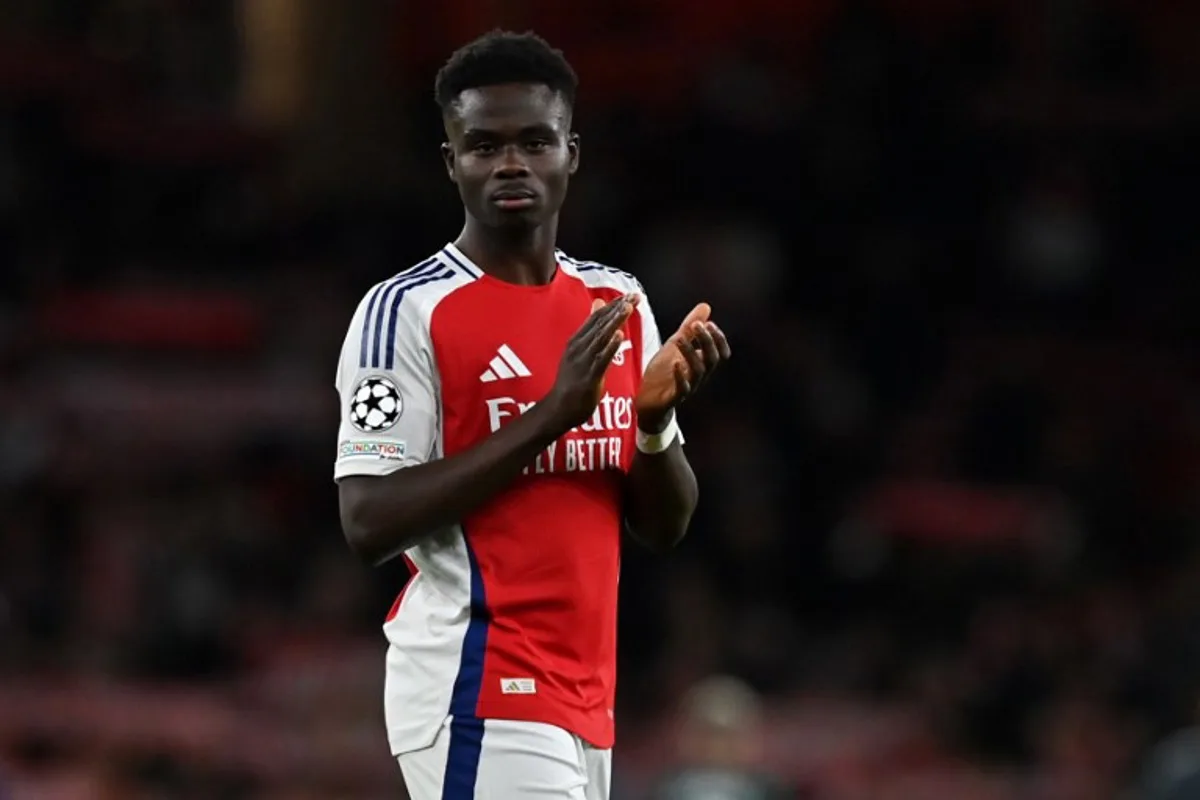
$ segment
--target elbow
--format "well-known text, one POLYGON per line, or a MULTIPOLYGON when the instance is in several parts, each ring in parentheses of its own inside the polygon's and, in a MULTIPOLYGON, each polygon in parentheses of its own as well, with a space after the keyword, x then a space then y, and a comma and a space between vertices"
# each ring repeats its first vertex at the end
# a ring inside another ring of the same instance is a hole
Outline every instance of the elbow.
POLYGON ((634 540, 655 554, 665 554, 677 547, 686 535, 698 503, 698 485, 694 475, 689 470, 685 479, 675 484, 675 490, 669 493, 654 493, 651 500, 643 491, 634 501, 626 521, 627 527, 634 540))
POLYGON ((687 525, 682 526, 657 528, 646 535, 639 536, 639 539, 645 548, 656 555, 666 555, 676 548, 686 535, 687 525))
POLYGON ((380 566, 407 549, 409 537, 404 534, 403 526, 393 523, 385 526, 378 520, 374 519, 367 504, 361 503, 343 504, 341 511, 341 526, 345 540, 353 553, 363 561, 373 566, 380 566))
POLYGON ((657 555, 664 555, 675 549, 685 537, 688 531, 695 507, 694 503, 673 514, 664 515, 652 520, 645 519, 637 521, 629 520, 627 526, 633 538, 646 549, 657 555))
POLYGON ((378 546, 379 536, 375 530, 359 520, 349 519, 343 514, 342 523, 342 529, 344 537, 351 551, 364 562, 377 567, 388 559, 378 546))
POLYGON ((417 540, 417 504, 403 494, 398 493, 397 487, 376 477, 352 476, 339 481, 339 516, 344 537, 351 550, 363 561, 378 567, 406 550, 417 540))

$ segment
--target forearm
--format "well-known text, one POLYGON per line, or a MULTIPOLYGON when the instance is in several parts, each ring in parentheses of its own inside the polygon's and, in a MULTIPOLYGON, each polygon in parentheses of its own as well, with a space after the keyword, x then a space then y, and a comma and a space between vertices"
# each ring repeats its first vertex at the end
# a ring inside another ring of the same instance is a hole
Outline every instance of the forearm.
POLYGON ((661 552, 674 547, 685 535, 698 501, 698 483, 678 438, 662 453, 650 454, 637 451, 627 478, 626 501, 626 521, 635 539, 650 549, 661 552))
POLYGON ((401 469, 382 477, 343 480, 340 492, 342 526, 347 539, 353 549, 371 563, 380 564, 409 548, 434 532, 459 521, 507 487, 537 456, 564 432, 546 411, 535 405, 527 414, 522 415, 472 448, 451 457, 401 469))

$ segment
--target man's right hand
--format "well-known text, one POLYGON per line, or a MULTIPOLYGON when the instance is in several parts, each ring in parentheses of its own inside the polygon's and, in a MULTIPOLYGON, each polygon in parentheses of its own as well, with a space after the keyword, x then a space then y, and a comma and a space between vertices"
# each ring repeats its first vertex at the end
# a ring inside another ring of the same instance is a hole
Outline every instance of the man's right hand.
POLYGON ((552 414, 556 424, 561 426, 564 432, 583 423, 593 414, 603 395, 605 374, 624 338, 621 328, 628 321, 641 297, 636 294, 627 294, 606 303, 598 299, 593 302, 592 313, 569 341, 559 367, 555 384, 542 402, 552 414))

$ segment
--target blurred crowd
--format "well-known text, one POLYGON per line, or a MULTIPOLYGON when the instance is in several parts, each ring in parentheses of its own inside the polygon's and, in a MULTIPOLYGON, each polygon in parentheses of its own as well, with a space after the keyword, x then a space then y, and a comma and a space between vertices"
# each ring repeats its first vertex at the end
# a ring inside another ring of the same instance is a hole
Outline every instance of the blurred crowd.
POLYGON ((458 233, 461 210, 438 160, 432 70, 465 38, 499 24, 542 31, 578 64, 583 161, 560 232, 566 252, 628 269, 643 281, 664 327, 703 298, 731 337, 736 358, 682 418, 703 496, 689 539, 666 558, 627 549, 622 586, 616 799, 1163 800, 1200 796, 1200 504, 1200 379, 1194 357, 1200 284, 1187 278, 1200 252, 1191 193, 1200 176, 1200 7, 1183 0, 717 2, 713 5, 585 1, 572 16, 547 3, 324 3, 317 0, 12 0, 0 17, 0 798, 384 798, 400 792, 382 729, 382 619, 405 576, 401 564, 373 570, 356 562, 339 536, 332 468, 337 411, 332 372, 353 307, 370 284, 424 258, 458 233))

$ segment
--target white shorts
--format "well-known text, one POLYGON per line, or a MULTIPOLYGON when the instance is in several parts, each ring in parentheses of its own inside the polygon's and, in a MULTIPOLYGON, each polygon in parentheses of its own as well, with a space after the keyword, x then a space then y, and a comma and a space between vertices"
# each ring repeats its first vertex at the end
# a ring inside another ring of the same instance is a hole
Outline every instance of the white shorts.
POLYGON ((458 719, 448 718, 430 747, 398 755, 398 761, 411 800, 559 800, 609 800, 611 773, 611 750, 596 749, 561 728, 541 723, 500 720, 458 719))

